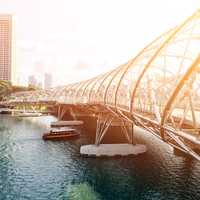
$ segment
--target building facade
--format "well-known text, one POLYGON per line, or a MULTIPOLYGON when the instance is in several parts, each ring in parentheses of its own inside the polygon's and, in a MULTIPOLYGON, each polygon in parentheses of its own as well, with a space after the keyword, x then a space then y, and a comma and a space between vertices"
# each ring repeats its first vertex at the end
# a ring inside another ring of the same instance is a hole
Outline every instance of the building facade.
POLYGON ((44 78, 44 89, 48 89, 52 87, 52 75, 48 73, 45 73, 44 78))
POLYGON ((1 15, 0 13, 0 80, 2 80, 11 81, 12 69, 11 70, 12 62, 12 23, 12 16, 10 15, 1 15))
POLYGON ((30 75, 28 78, 28 85, 30 86, 37 87, 37 81, 34 75, 30 75))

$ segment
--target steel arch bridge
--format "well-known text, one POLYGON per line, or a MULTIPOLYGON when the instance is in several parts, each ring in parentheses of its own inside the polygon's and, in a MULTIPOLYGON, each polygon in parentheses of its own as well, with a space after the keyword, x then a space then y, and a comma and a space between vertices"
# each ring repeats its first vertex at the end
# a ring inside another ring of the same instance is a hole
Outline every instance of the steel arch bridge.
POLYGON ((55 101, 62 104, 89 106, 95 106, 102 109, 106 109, 123 120, 141 127, 147 130, 174 147, 200 160, 200 155, 193 149, 200 148, 200 9, 179 25, 158 37, 144 48, 137 56, 113 70, 88 80, 56 88, 46 91, 42 90, 31 92, 23 92, 14 94, 7 99, 8 103, 19 102, 55 101))

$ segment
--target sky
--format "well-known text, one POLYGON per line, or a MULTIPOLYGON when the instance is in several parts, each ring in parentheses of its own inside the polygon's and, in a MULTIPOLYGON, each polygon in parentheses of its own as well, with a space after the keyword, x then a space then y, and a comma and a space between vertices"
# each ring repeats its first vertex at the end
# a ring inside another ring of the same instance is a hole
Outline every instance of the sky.
POLYGON ((35 75, 40 80, 42 80, 44 73, 52 73, 54 81, 54 85, 62 85, 87 79, 99 74, 110 70, 127 61, 137 55, 141 49, 162 33, 179 24, 193 13, 200 8, 200 0, 169 0, 165 1, 157 0, 78 0, 0 0, 0 13, 12 14, 14 18, 15 57, 17 78, 19 84, 26 84, 29 75, 35 75))

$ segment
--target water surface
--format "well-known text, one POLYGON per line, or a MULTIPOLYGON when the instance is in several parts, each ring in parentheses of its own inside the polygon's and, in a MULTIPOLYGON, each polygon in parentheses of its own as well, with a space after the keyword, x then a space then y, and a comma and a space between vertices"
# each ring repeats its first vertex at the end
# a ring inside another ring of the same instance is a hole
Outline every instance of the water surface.
POLYGON ((137 140, 148 145, 148 153, 136 157, 126 158, 84 158, 79 155, 79 149, 81 144, 86 144, 91 142, 88 135, 83 133, 80 139, 73 141, 58 142, 44 141, 41 138, 44 131, 48 128, 50 121, 55 120, 53 117, 45 117, 20 119, 4 115, 0 115, 0 200, 62 200, 66 199, 73 200, 158 200, 200 200, 200 162, 188 157, 176 157, 173 153, 172 149, 146 132, 142 131, 137 132, 137 140))

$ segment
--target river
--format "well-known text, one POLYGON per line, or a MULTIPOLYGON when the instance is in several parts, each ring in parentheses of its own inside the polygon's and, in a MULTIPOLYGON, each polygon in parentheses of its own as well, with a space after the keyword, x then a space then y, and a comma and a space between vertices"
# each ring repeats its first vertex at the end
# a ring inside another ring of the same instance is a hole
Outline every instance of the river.
POLYGON ((35 118, 28 118, 20 119, 4 115, 0 115, 0 200, 100 200, 200 200, 200 162, 188 157, 178 157, 173 154, 173 150, 167 145, 157 139, 149 133, 145 131, 138 130, 136 134, 137 141, 147 144, 148 152, 142 155, 133 157, 113 158, 84 158, 79 155, 79 149, 81 144, 87 144, 91 142, 89 136, 83 132, 81 138, 76 140, 56 142, 41 140, 42 135, 48 127, 50 122, 57 119, 50 116, 35 118))

